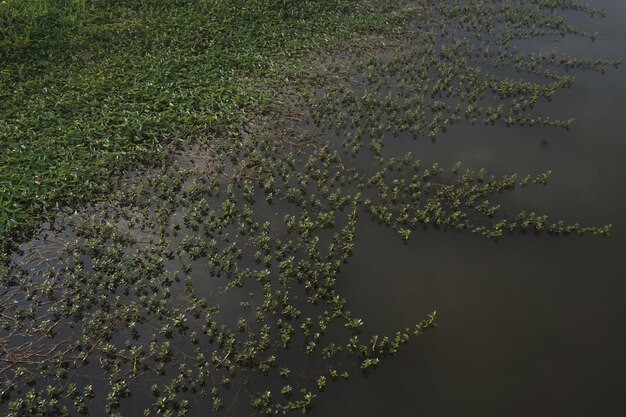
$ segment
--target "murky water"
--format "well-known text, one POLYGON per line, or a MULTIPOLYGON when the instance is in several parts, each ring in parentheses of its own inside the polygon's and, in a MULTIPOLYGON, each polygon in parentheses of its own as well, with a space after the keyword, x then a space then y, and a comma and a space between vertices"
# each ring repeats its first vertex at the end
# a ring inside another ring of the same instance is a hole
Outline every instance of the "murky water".
MULTIPOLYGON (((626 412, 626 400, 622 399, 626 338, 622 333, 626 318, 620 302, 626 286, 620 255, 626 246, 626 167, 621 163, 626 147, 620 124, 626 87, 626 67, 601 75, 590 72, 572 72, 578 79, 573 89, 558 92, 555 100, 537 109, 553 117, 577 117, 572 131, 544 127, 516 128, 455 125, 434 144, 427 139, 413 141, 407 134, 385 141, 385 153, 401 154, 410 151, 427 165, 435 161, 447 169, 460 160, 464 167, 477 170, 484 166, 493 174, 519 173, 521 177, 551 169, 553 173, 548 187, 530 187, 497 197, 510 211, 533 208, 569 221, 590 225, 615 224, 611 238, 506 235, 497 243, 469 233, 443 232, 432 229, 414 232, 408 245, 402 243, 397 232, 361 216, 354 255, 337 279, 337 289, 348 301, 348 309, 365 320, 365 333, 393 334, 399 328, 412 325, 437 309, 439 327, 406 346, 368 378, 358 377, 331 385, 316 403, 313 416, 418 415, 576 415, 614 415, 626 412)), ((521 45, 526 49, 550 50, 555 46, 574 55, 608 58, 626 57, 626 1, 595 0, 592 4, 609 8, 608 18, 590 20, 572 13, 573 22, 601 34, 595 43, 572 37, 554 41, 536 40, 521 45)), ((218 299, 216 282, 201 261, 190 272, 196 291, 213 303, 223 303, 222 315, 235 320, 247 290, 218 299)), ((153 402, 147 386, 159 378, 133 381, 133 395, 120 409, 123 415, 138 415, 153 402)), ((292 206, 283 201, 271 206, 265 203, 255 206, 255 214, 282 234, 282 219, 292 206)), ((97 391, 108 389, 94 361, 94 367, 83 369, 78 383, 95 385, 97 391)), ((182 309, 191 301, 182 284, 174 285, 170 301, 182 309)), ((91 414, 104 416, 104 407, 99 397, 91 414)), ((372 161, 361 157, 359 171, 367 171, 372 161)), ((235 400, 234 407, 224 410, 225 414, 243 414, 235 400)), ((180 264, 165 262, 166 270, 180 268, 180 264)), ((206 415, 204 407, 189 415, 206 415)), ((182 339, 173 341, 176 347, 184 346, 182 339)), ((253 322, 252 309, 245 316, 253 322)))
MULTIPOLYGON (((624 300, 626 285, 623 253, 626 248, 626 142, 623 128, 626 69, 625 65, 604 75, 574 71, 577 81, 571 90, 563 91, 545 107, 551 115, 573 116, 577 119, 570 132, 553 128, 522 128, 457 126, 433 144, 426 140, 415 142, 398 138, 397 149, 410 150, 425 162, 439 161, 444 168, 460 160, 469 168, 487 167, 495 173, 518 172, 523 175, 553 169, 548 187, 519 190, 504 198, 512 209, 536 207, 568 220, 589 224, 613 223, 611 238, 508 236, 495 243, 473 235, 431 230, 413 235, 409 245, 398 244, 398 233, 363 219, 354 256, 338 280, 340 291, 349 299, 349 308, 363 316, 367 329, 375 332, 410 324, 436 308, 440 327, 412 343, 368 378, 360 378, 330 386, 311 415, 318 416, 447 415, 623 415, 626 411, 626 399, 623 395, 626 371, 626 310, 624 300)), ((626 0, 595 0, 588 3, 609 9, 607 17, 581 20, 582 27, 600 34, 595 43, 569 37, 556 43, 534 41, 529 47, 550 49, 554 46, 574 54, 611 58, 626 57, 626 0)))

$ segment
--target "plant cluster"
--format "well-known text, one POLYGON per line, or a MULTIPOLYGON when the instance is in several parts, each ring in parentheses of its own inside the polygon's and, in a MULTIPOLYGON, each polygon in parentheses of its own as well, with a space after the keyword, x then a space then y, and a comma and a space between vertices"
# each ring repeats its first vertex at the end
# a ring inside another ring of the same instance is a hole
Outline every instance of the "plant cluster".
MULTIPOLYGON (((494 239, 516 232, 607 235, 611 226, 590 227, 549 220, 547 215, 524 211, 510 213, 497 202, 499 195, 521 187, 546 184, 550 172, 519 178, 515 173, 497 178, 484 170, 462 170, 460 163, 445 171, 437 164, 425 166, 411 153, 395 156, 383 152, 385 141, 408 131, 418 138, 435 137, 453 122, 482 120, 487 126, 513 117, 513 123, 529 124, 527 113, 541 97, 548 98, 573 81, 561 73, 577 61, 582 69, 605 69, 610 63, 557 55, 520 59, 522 52, 511 47, 512 40, 526 36, 580 34, 553 11, 559 6, 591 13, 595 11, 571 1, 438 1, 423 5, 417 12, 420 18, 376 54, 364 59, 357 49, 300 75, 279 98, 283 101, 238 130, 227 132, 211 141, 195 141, 167 159, 162 153, 153 167, 130 173, 106 200, 62 213, 39 232, 36 238, 0 262, 0 412, 10 417, 63 416, 105 412, 108 416, 206 416, 208 404, 216 415, 274 414, 311 409, 314 399, 332 383, 358 373, 368 374, 413 338, 435 325, 435 311, 406 328, 376 331, 350 310, 350 299, 337 290, 343 267, 353 255, 359 230, 375 221, 398 232, 398 242, 407 242, 418 228, 430 227, 470 232, 494 239), (510 65, 529 76, 543 76, 546 82, 515 79, 497 74, 502 65, 510 65), (293 110, 294 121, 281 116, 286 107, 305 104, 314 123, 306 125, 307 113, 293 110), (369 162, 367 170, 358 162, 357 153, 369 162), (322 134, 330 128, 339 135, 322 134)), ((201 113, 183 112, 175 117, 192 120, 201 113)), ((136 105, 158 105, 148 95, 136 105)), ((192 98, 206 90, 177 91, 192 98)), ((206 67, 192 65, 188 71, 199 71, 206 67)))
POLYGON ((258 109, 276 104, 275 97, 255 81, 262 78, 266 84, 284 81, 284 73, 296 66, 303 54, 324 50, 336 43, 399 27, 412 14, 392 1, 308 0, 289 1, 277 0, 195 0, 191 1, 169 0, 90 0, 5 0, 0 2, 0 204, 0 250, 11 248, 41 221, 67 205, 103 197, 111 188, 112 178, 123 174, 125 170, 150 163, 166 154, 168 148, 195 140, 220 140, 223 132, 240 130, 258 109))
MULTIPOLYGON (((350 80, 324 92, 312 105, 311 119, 327 129, 350 137, 343 145, 353 153, 357 153, 362 144, 370 140, 373 147, 379 147, 381 137, 388 132, 395 136, 408 132, 413 138, 429 137, 433 141, 453 125, 465 120, 472 124, 518 126, 554 126, 569 129, 573 122, 573 118, 557 119, 536 112, 535 108, 542 101, 551 101, 558 90, 571 87, 575 78, 567 73, 573 68, 604 72, 621 61, 575 57, 557 51, 529 53, 522 51, 514 42, 530 37, 573 34, 584 37, 592 36, 568 25, 561 15, 554 13, 555 3, 534 2, 522 5, 512 2, 489 2, 437 1, 428 9, 433 18, 418 21, 413 37, 388 47, 386 54, 360 57, 349 67, 354 69, 345 77, 350 80)), ((572 8, 592 14, 600 12, 571 4, 572 8)), ((559 3, 561 7, 570 7, 566 1, 559 3)))

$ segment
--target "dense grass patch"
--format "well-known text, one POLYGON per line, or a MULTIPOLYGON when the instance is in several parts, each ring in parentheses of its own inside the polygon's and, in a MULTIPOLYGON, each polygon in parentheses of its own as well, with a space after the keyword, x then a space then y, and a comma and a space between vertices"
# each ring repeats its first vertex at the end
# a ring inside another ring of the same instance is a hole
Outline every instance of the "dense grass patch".
POLYGON ((0 4, 0 48, 23 48, 33 43, 40 43, 46 41, 52 41, 56 38, 66 36, 68 32, 78 27, 86 16, 87 6, 85 0, 3 0, 0 4))
POLYGON ((3 26, 0 48, 0 141, 3 151, 0 155, 0 239, 7 245, 7 237, 22 234, 48 214, 65 205, 94 197, 107 188, 113 176, 132 163, 149 161, 162 154, 163 145, 199 136, 207 139, 226 130, 239 130, 246 113, 274 99, 260 91, 251 80, 261 77, 279 78, 289 58, 340 38, 386 28, 403 20, 394 1, 303 0, 299 1, 176 0, 112 1, 45 0, 22 2, 9 1, 0 4, 0 20, 3 26))

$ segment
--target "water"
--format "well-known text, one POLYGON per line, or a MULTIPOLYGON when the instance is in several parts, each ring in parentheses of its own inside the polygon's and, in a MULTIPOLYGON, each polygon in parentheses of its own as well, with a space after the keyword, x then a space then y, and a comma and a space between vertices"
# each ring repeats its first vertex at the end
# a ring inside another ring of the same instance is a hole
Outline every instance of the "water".
MULTIPOLYGON (((508 236, 495 243, 476 236, 431 230, 413 234, 409 245, 399 245, 397 233, 364 219, 360 229, 354 257, 338 279, 340 292, 349 300, 349 309, 362 316, 369 331, 389 333, 437 309, 439 327, 409 345, 370 376, 330 386, 313 411, 313 416, 452 415, 623 415, 626 409, 623 387, 626 370, 626 310, 622 307, 626 284, 623 261, 626 244, 626 143, 623 132, 626 66, 603 75, 574 71, 577 81, 572 89, 558 93, 555 100, 545 107, 551 115, 571 115, 577 119, 570 132, 552 128, 456 127, 433 144, 425 140, 397 146, 408 149, 425 161, 439 161, 445 168, 460 160, 469 168, 487 167, 496 173, 517 172, 523 175, 553 169, 549 186, 516 191, 504 199, 511 209, 536 207, 563 219, 591 225, 613 223, 611 238, 508 236)), ((556 46, 571 53, 610 58, 626 57, 626 0, 596 0, 588 3, 609 9, 607 17, 581 20, 582 27, 600 34, 595 44, 574 38, 543 46, 556 46)))
MULTIPOLYGON (((626 316, 619 308, 624 286, 619 260, 626 243, 625 170, 620 160, 626 146, 620 133, 621 101, 626 89, 624 67, 604 75, 573 71, 578 80, 573 89, 559 92, 556 99, 539 110, 555 117, 576 116, 577 122, 569 132, 553 128, 516 128, 457 125, 433 144, 428 139, 412 140, 406 135, 387 141, 385 152, 401 154, 410 150, 427 165, 435 161, 448 168, 457 161, 474 170, 485 167, 495 174, 519 172, 521 176, 553 169, 549 187, 530 187, 497 197, 508 210, 537 209, 568 221, 590 225, 615 224, 612 236, 607 239, 591 237, 506 236, 496 243, 471 234, 431 230, 414 232, 408 245, 402 243, 397 233, 362 216, 357 232, 356 253, 338 277, 338 290, 348 301, 348 309, 365 320, 365 333, 391 334, 424 318, 430 311, 437 310, 439 327, 403 348, 396 358, 389 358, 368 378, 357 377, 330 385, 317 401, 313 416, 380 415, 465 415, 624 414, 620 383, 626 367, 623 355, 626 339, 621 333, 626 316)), ((572 37, 556 42, 541 40, 523 43, 524 48, 550 50, 555 45, 574 55, 611 58, 626 57, 625 34, 626 4, 596 0, 594 4, 611 8, 607 19, 580 19, 581 26, 602 33, 595 44, 572 37)), ((252 310, 242 314, 238 303, 249 289, 217 299, 215 282, 201 261, 194 267, 191 275, 198 293, 221 305, 228 322, 243 314, 252 322, 252 310)), ((138 415, 154 401, 147 389, 157 378, 132 381, 133 395, 121 407, 122 415, 138 415)), ((255 205, 255 214, 279 227, 289 204, 255 205)), ((110 389, 95 360, 91 368, 82 369, 78 384, 93 384, 98 392, 110 389)), ((170 300, 183 308, 190 299, 180 284, 175 286, 170 300)), ((207 396, 192 415, 204 415, 211 402, 207 396)), ((102 398, 97 398, 92 415, 104 415, 102 398)), ((236 402, 224 414, 244 414, 236 402)), ((175 347, 189 353, 183 338, 174 341, 175 347)), ((360 171, 366 171, 371 160, 359 159, 360 171)), ((165 263, 168 269, 181 268, 177 262, 165 263)), ((314 363, 301 365, 308 370, 316 368, 314 363)))

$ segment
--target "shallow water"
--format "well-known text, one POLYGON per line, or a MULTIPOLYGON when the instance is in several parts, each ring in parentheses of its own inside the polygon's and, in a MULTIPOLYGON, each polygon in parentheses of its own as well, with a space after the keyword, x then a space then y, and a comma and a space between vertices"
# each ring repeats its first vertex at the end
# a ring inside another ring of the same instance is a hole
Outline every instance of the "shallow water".
MULTIPOLYGON (((544 127, 523 128, 455 126, 435 143, 398 137, 393 150, 411 151, 425 162, 437 161, 445 168, 460 160, 468 168, 485 167, 496 173, 518 172, 524 174, 553 170, 548 186, 515 191, 503 199, 511 209, 534 207, 569 221, 592 225, 611 222, 614 226, 610 238, 506 236, 497 243, 470 234, 430 230, 413 234, 408 246, 400 243, 396 232, 363 219, 354 256, 338 279, 340 292, 349 300, 349 308, 364 318, 366 330, 385 333, 414 322, 433 310, 437 310, 439 327, 409 345, 370 376, 330 386, 313 411, 313 416, 444 415, 623 415, 626 409, 623 387, 626 370, 626 313, 623 302, 626 284, 622 255, 626 246, 626 144, 622 127, 626 92, 626 65, 605 74, 573 72, 577 80, 571 90, 559 92, 545 108, 551 116, 572 116, 577 119, 570 131, 544 127)), ((555 43, 534 41, 524 47, 552 49, 553 45, 572 54, 612 58, 626 57, 626 1, 595 0, 588 3, 609 9, 607 17, 581 20, 582 27, 600 34, 595 43, 570 37, 555 43)))
MULTIPOLYGON (((462 160, 464 168, 488 168, 491 174, 519 173, 521 177, 553 169, 549 187, 528 187, 496 198, 510 211, 532 208, 583 225, 615 224, 612 236, 607 239, 591 237, 505 236, 496 243, 472 234, 431 230, 413 232, 409 245, 404 245, 396 232, 362 217, 357 232, 356 253, 338 277, 338 290, 348 301, 348 309, 365 320, 365 333, 393 334, 397 329, 412 325, 437 309, 439 327, 403 348, 397 358, 390 359, 367 379, 358 376, 345 383, 331 384, 317 402, 313 415, 381 415, 622 414, 621 379, 626 363, 621 354, 625 338, 619 334, 626 317, 619 309, 622 290, 619 256, 626 245, 624 183, 626 174, 620 164, 625 145, 620 133, 621 102, 625 88, 623 67, 604 76, 589 72, 572 72, 579 78, 573 89, 559 92, 554 101, 537 109, 554 117, 576 116, 577 122, 570 132, 554 128, 516 128, 455 125, 434 144, 427 139, 413 141, 407 134, 386 140, 384 153, 399 155, 410 151, 427 165, 436 161, 445 169, 462 160)), ((596 44, 576 37, 554 41, 537 40, 520 45, 526 49, 551 49, 555 45, 572 54, 609 58, 626 57, 626 30, 620 25, 626 21, 626 3, 593 2, 611 8, 608 19, 581 20, 583 27, 602 33, 596 44)), ((197 293, 222 306, 221 313, 229 323, 241 314, 238 302, 247 296, 248 289, 217 298, 217 282, 201 261, 194 264, 191 274, 197 293)), ((133 381, 133 395, 120 408, 123 415, 140 415, 142 409, 153 404, 147 387, 160 378, 133 381)), ((274 205, 256 204, 254 213, 263 221, 269 221, 281 236, 284 232, 283 214, 294 208, 282 200, 274 205)), ((93 384, 97 391, 109 389, 96 366, 82 369, 79 384, 93 384)), ((174 286, 169 300, 182 309, 190 299, 180 283, 174 286)), ((372 170, 370 159, 356 159, 359 171, 372 170)), ((234 399, 233 407, 223 412, 235 415, 247 413, 234 399)), ((101 398, 96 398, 92 415, 105 415, 101 398)), ((208 399, 191 415, 205 415, 208 399)), ((168 271, 180 268, 179 262, 165 262, 168 271)), ((184 337, 172 343, 185 352, 184 337)), ((252 321, 252 309, 244 315, 252 321)), ((297 363, 309 371, 309 364, 297 363)))

